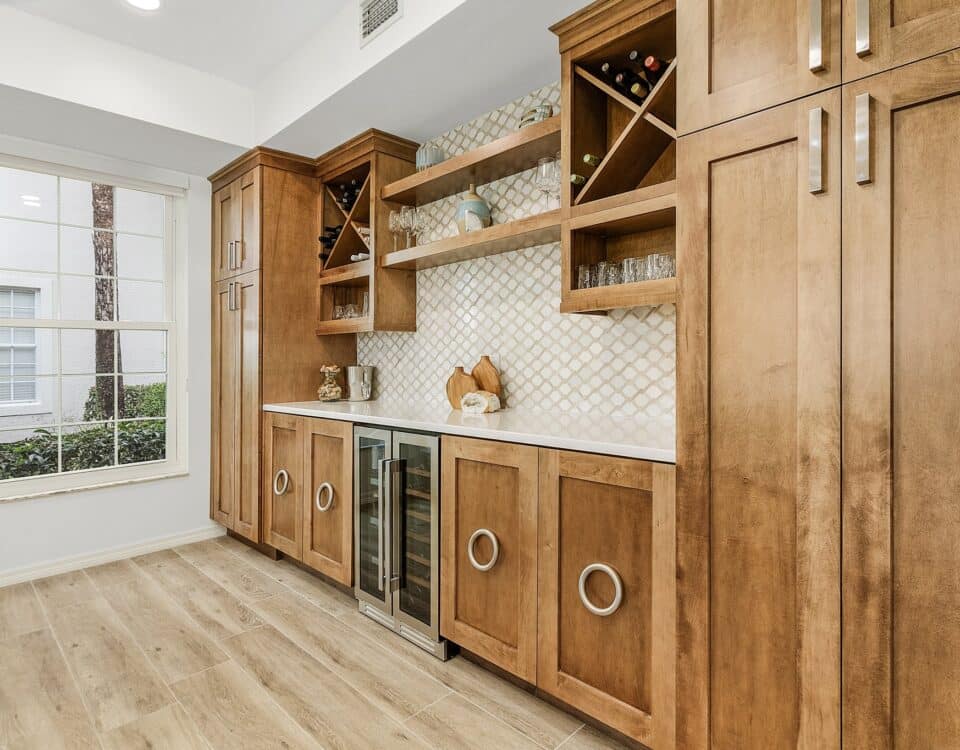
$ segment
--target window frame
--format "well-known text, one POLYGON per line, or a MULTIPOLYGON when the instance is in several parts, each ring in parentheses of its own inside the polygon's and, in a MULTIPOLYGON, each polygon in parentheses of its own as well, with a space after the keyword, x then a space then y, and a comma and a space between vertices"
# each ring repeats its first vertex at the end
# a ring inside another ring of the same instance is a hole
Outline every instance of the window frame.
MULTIPOLYGON (((127 330, 164 331, 166 335, 166 458, 156 461, 79 470, 39 476, 0 480, 0 503, 59 493, 160 479, 187 474, 187 338, 185 329, 188 293, 186 224, 187 190, 180 186, 144 180, 122 174, 111 173, 43 161, 0 152, 0 167, 37 172, 61 178, 108 184, 114 187, 149 192, 166 198, 163 229, 165 321, 109 321, 38 319, 25 326, 22 319, 0 319, 0 327, 26 327, 57 330, 127 330)), ((57 379, 61 378, 62 364, 58 356, 57 379)), ((57 272, 41 275, 60 278, 59 267, 57 272)), ((5 404, 0 410, 5 416, 10 413, 5 404)), ((114 228, 115 236, 125 234, 114 228)), ((35 412, 39 405, 34 404, 31 413, 35 412)), ((128 165, 135 170, 141 165, 128 165)), ((117 417, 116 425, 124 423, 117 417)))

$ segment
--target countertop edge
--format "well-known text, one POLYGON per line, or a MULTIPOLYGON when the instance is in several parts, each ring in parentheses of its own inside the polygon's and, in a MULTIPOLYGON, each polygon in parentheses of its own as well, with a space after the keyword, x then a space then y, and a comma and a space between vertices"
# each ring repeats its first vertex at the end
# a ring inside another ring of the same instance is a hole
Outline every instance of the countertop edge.
POLYGON ((495 440, 504 442, 596 454, 638 459, 670 464, 676 464, 676 452, 660 448, 638 445, 605 442, 580 438, 532 433, 515 432, 507 429, 468 425, 456 425, 432 421, 377 415, 364 415, 318 408, 298 406, 294 404, 264 404, 262 410, 266 412, 281 413, 362 424, 369 424, 387 427, 411 429, 456 436, 495 440))

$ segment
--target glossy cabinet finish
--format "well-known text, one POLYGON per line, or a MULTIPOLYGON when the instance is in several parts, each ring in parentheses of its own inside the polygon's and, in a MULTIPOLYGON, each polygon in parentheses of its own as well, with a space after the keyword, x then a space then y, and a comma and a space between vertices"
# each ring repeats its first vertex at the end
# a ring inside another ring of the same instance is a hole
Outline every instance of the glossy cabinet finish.
POLYGON ((302 557, 304 563, 335 580, 348 586, 353 584, 353 508, 352 425, 348 422, 302 418, 302 433, 303 444, 302 557))
POLYGON ((539 615, 537 687, 656 750, 675 748, 675 471, 672 465, 543 449, 540 453, 539 530, 539 615))
POLYGON ((960 543, 960 468, 957 461, 957 425, 960 421, 960 295, 960 218, 955 201, 960 189, 960 55, 951 52, 846 86, 843 93, 843 557, 843 747, 879 749, 960 747, 960 543), (858 105, 867 107, 869 181, 857 182, 857 143, 864 141, 857 117, 858 105))
POLYGON ((260 264, 260 168, 253 168, 213 194, 213 271, 215 280, 220 280, 258 269, 260 264))
POLYGON ((296 559, 302 560, 302 522, 305 491, 303 462, 304 458, 304 419, 292 415, 264 413, 263 446, 263 542, 296 559))
POLYGON ((677 126, 682 135, 835 86, 841 82, 841 0, 773 0, 760 4, 752 0, 688 0, 677 4, 678 76, 677 101, 677 126))
POLYGON ((441 635, 530 683, 536 682, 537 636, 537 564, 538 448, 447 436, 442 439, 442 463, 441 518, 442 524, 441 635))
POLYGON ((835 89, 682 138, 678 152, 678 264, 681 268, 678 325, 678 430, 677 579, 679 583, 678 747, 691 749, 790 748, 837 749, 840 745, 840 266, 841 260, 840 91, 835 89))

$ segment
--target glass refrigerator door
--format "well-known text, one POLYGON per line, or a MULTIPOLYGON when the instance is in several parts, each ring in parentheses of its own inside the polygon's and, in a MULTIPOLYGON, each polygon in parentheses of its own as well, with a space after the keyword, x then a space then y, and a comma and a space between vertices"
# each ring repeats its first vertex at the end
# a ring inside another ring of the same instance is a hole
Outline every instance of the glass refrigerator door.
POLYGON ((396 433, 394 437, 393 454, 398 467, 394 497, 396 502, 393 518, 392 586, 395 590, 394 615, 400 622, 414 628, 435 639, 439 637, 439 582, 437 574, 439 565, 439 445, 436 436, 396 433))
POLYGON ((354 429, 355 555, 355 585, 357 597, 389 613, 391 608, 390 588, 387 584, 389 543, 386 515, 389 511, 388 499, 385 494, 385 473, 389 466, 391 446, 389 431, 358 427, 354 429))

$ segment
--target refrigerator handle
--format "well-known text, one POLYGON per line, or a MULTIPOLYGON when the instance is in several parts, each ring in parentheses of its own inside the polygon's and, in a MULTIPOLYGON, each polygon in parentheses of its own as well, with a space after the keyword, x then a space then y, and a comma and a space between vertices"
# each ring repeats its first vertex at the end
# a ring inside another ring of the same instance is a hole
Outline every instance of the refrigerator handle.
POLYGON ((378 463, 377 515, 378 525, 377 548, 378 572, 378 590, 383 592, 385 579, 384 563, 385 555, 385 522, 384 507, 385 487, 389 472, 383 471, 390 464, 390 459, 380 459, 378 463))
POLYGON ((402 525, 400 516, 401 512, 401 506, 400 489, 401 485, 400 476, 405 470, 405 460, 398 458, 391 461, 389 472, 391 477, 389 485, 390 490, 391 540, 390 569, 390 588, 391 592, 399 590, 402 586, 402 566, 400 558, 400 552, 401 548, 400 537, 402 525))

